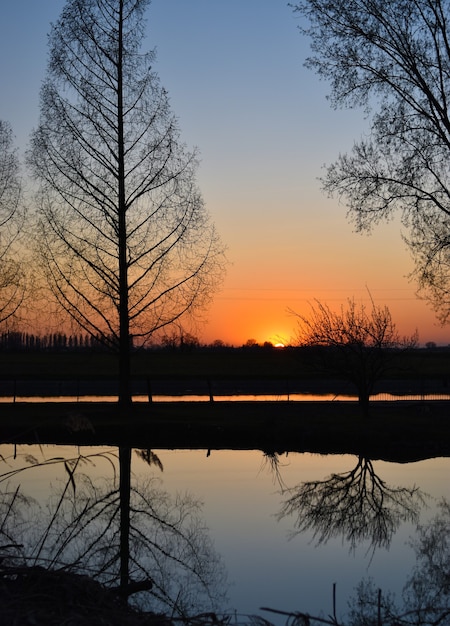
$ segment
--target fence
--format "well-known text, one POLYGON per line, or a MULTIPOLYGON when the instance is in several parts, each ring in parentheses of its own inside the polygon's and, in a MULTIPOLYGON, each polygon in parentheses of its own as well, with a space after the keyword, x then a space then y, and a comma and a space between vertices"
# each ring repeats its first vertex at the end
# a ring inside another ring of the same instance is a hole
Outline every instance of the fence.
MULTIPOLYGON (((312 400, 332 401, 355 400, 355 388, 345 381, 334 379, 316 379, 236 377, 219 378, 181 376, 173 377, 154 376, 132 379, 132 393, 134 398, 148 402, 164 400, 184 399, 213 401, 230 399, 255 400, 287 400, 291 401, 312 400)), ((98 399, 111 400, 117 399, 118 389, 117 380, 104 378, 63 380, 5 378, 0 381, 0 399, 11 402, 22 401, 47 401, 51 399, 78 401, 98 399)), ((450 389, 445 378, 433 379, 409 379, 380 381, 371 397, 371 401, 420 400, 450 400, 450 389)))

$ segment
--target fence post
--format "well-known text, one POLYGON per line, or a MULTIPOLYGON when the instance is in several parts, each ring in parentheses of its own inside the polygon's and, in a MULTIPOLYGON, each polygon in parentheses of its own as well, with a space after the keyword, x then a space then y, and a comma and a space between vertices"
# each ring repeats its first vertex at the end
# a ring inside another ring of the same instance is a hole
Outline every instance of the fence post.
POLYGON ((152 403, 153 400, 152 395, 151 380, 148 376, 147 379, 147 384, 148 402, 151 403, 152 403))
POLYGON ((212 388, 212 382, 210 378, 207 378, 207 382, 209 393, 210 402, 214 402, 214 400, 212 388))

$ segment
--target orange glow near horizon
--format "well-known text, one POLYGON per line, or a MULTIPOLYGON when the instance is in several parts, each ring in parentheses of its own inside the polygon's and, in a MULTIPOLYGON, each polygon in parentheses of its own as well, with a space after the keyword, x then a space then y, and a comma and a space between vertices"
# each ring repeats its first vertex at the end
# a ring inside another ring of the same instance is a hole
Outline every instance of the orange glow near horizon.
MULTIPOLYGON (((211 343, 216 340, 220 340, 227 344, 241 346, 251 339, 260 344, 270 342, 274 345, 278 344, 289 345, 295 344, 298 323, 294 313, 307 316, 311 305, 316 299, 334 309, 347 305, 347 296, 326 291, 313 296, 309 290, 305 293, 279 290, 253 290, 249 293, 236 289, 224 291, 214 302, 208 313, 208 323, 199 330, 199 336, 204 343, 211 343)), ((390 291, 374 290, 372 294, 376 305, 389 307, 393 319, 401 335, 410 336, 417 330, 419 335, 419 346, 431 340, 439 345, 450 345, 450 328, 440 326, 435 315, 426 302, 418 299, 411 288, 410 292, 399 293, 390 291)), ((369 297, 364 287, 355 294, 348 295, 370 306, 369 297)))
MULTIPOLYGON (((300 199, 301 222, 294 215, 277 237, 248 239, 243 228, 229 232, 228 222, 224 221, 225 239, 235 240, 229 254, 233 264, 229 268, 223 289, 217 294, 207 315, 208 323, 197 332, 205 344, 219 339, 228 344, 239 346, 252 339, 261 344, 265 342, 289 344, 295 343, 298 325, 295 314, 308 316, 311 303, 317 300, 333 309, 345 305, 350 298, 370 304, 369 290, 377 306, 388 306, 399 331, 402 335, 411 335, 418 329, 420 342, 434 341, 440 344, 450 344, 450 331, 439 327, 434 314, 426 303, 417 299, 415 292, 416 286, 406 278, 412 269, 411 260, 400 237, 396 225, 381 225, 372 237, 359 236, 352 232, 340 210, 332 213, 323 199, 303 207, 300 199)), ((262 228, 264 220, 269 220, 273 228, 277 206, 268 206, 260 214, 257 226, 262 228)), ((219 205, 218 210, 227 215, 226 206, 219 205)))
MULTIPOLYGON (((330 289, 321 291, 284 289, 226 288, 217 296, 204 316, 207 322, 191 329, 186 326, 186 331, 191 332, 204 344, 211 344, 218 340, 228 345, 239 347, 252 340, 262 346, 266 341, 276 345, 295 345, 298 332, 298 314, 307 317, 316 300, 335 310, 347 305, 348 298, 354 298, 357 303, 363 302, 367 307, 371 306, 367 289, 363 286, 352 294, 343 289, 330 289)), ((418 299, 412 287, 408 290, 375 289, 370 292, 377 306, 388 306, 399 333, 404 336, 412 336, 417 329, 419 337, 419 345, 423 346, 428 342, 434 342, 438 345, 450 345, 450 326, 440 326, 434 313, 426 302, 418 299)), ((53 325, 48 318, 39 322, 35 319, 36 332, 66 332, 70 334, 77 331, 74 328, 57 322, 57 318, 53 317, 53 325)))
POLYGON ((269 343, 287 345, 293 343, 295 332, 296 322, 293 316, 289 314, 283 298, 277 294, 273 294, 272 299, 267 292, 253 292, 250 298, 239 290, 239 296, 234 289, 230 296, 226 292, 216 299, 208 313, 208 323, 200 329, 201 338, 206 343, 211 343, 217 339, 234 346, 244 345, 248 340, 254 340, 259 344, 269 343))

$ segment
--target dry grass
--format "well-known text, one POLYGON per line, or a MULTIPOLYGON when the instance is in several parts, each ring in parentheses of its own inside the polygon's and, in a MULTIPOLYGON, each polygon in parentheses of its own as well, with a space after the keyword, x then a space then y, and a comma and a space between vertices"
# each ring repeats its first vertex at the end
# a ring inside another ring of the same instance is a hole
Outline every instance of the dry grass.
POLYGON ((37 625, 54 626, 86 626, 91 624, 118 626, 168 626, 172 623, 165 617, 147 613, 141 613, 130 608, 111 590, 105 589, 97 582, 85 576, 63 571, 50 571, 40 567, 5 568, 1 566, 0 591, 1 623, 13 626, 37 625))
MULTIPOLYGON (((149 612, 142 612, 132 608, 123 601, 115 590, 108 589, 87 576, 65 571, 52 571, 38 566, 28 567, 7 567, 0 564, 0 623, 10 626, 139 626, 173 626, 178 620, 162 615, 149 612)), ((182 623, 186 626, 223 626, 227 620, 222 620, 214 614, 207 613, 183 619, 182 623)))

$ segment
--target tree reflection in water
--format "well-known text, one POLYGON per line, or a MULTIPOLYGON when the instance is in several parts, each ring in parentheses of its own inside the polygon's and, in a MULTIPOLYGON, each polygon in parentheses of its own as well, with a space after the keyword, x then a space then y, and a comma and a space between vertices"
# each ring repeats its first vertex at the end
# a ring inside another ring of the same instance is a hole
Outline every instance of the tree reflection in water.
POLYGON ((416 537, 410 542, 416 556, 416 564, 407 578, 402 591, 400 603, 393 593, 376 587, 372 578, 362 579, 355 589, 355 594, 348 602, 349 613, 344 618, 337 617, 336 611, 335 584, 333 588, 333 613, 327 617, 320 615, 316 616, 300 611, 294 613, 270 608, 263 608, 262 610, 284 616, 291 626, 448 626, 450 622, 450 502, 443 498, 438 504, 438 512, 427 524, 417 526, 416 537))
MULTIPOLYGON (((131 476, 131 448, 120 448, 119 453, 113 452, 40 462, 30 455, 24 456, 25 466, 2 473, 0 480, 5 485, 0 500, 0 550, 2 574, 9 569, 38 566, 51 570, 84 574, 126 597, 133 595, 133 603, 148 610, 184 617, 203 611, 214 611, 224 606, 227 587, 225 570, 220 556, 216 553, 201 516, 201 504, 190 494, 172 496, 162 489, 160 479, 153 474, 142 479, 131 476), (54 463, 63 463, 67 478, 52 494, 45 506, 22 493, 19 487, 10 488, 8 481, 23 470, 54 463), (112 469, 112 478, 92 478, 85 468, 97 462, 100 456, 109 461, 112 469), (117 474, 117 460, 121 470, 117 474)), ((138 451, 140 458, 162 470, 161 461, 152 451, 138 451)))
POLYGON ((420 511, 425 502, 425 495, 416 487, 391 487, 376 474, 372 461, 359 455, 356 466, 352 470, 339 474, 333 474, 324 480, 309 481, 288 489, 282 489, 290 495, 283 504, 278 515, 279 520, 288 516, 295 518, 292 536, 308 531, 312 531, 317 544, 322 544, 333 538, 342 536, 349 544, 352 551, 362 542, 369 541, 372 549, 383 547, 388 549, 394 534, 401 524, 405 522, 417 523, 420 511))

